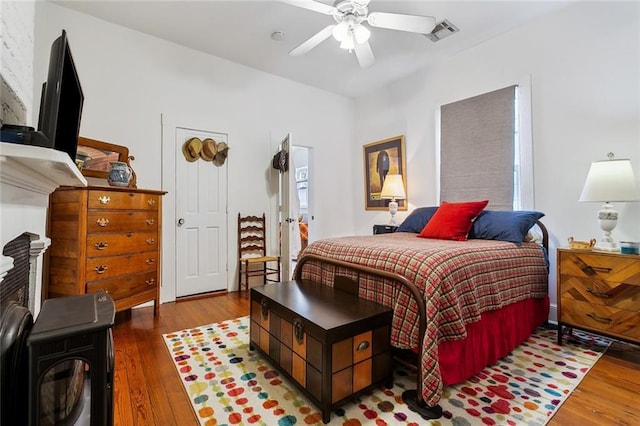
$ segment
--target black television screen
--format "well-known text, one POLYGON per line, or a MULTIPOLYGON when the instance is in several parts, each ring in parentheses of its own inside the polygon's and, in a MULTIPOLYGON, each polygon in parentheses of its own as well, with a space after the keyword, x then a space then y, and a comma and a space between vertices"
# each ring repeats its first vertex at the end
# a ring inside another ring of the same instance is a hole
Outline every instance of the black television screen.
POLYGON ((82 110, 84 97, 67 38, 66 30, 62 30, 62 34, 52 43, 47 80, 43 85, 38 124, 38 129, 49 139, 51 148, 68 153, 72 161, 75 161, 82 110))

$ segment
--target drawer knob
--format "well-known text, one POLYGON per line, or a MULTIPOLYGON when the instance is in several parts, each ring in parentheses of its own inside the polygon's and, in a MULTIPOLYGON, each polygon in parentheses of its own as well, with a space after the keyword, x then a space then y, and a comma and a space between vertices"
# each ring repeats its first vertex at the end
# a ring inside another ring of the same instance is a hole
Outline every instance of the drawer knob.
POLYGON ((100 218, 96 220, 96 222, 100 227, 104 227, 108 226, 109 222, 109 219, 105 218, 100 218))
POLYGON ((295 318, 293 322, 294 324, 294 336, 298 344, 301 345, 304 341, 304 331, 302 322, 299 318, 295 318))
POLYGON ((265 319, 265 321, 268 317, 268 303, 267 299, 262 299, 261 304, 261 311, 263 319, 265 319))
POLYGON ((155 219, 146 219, 146 221, 145 221, 147 225, 153 225, 155 221, 153 220, 155 219))
POLYGON ((608 292, 602 292, 589 288, 587 288, 586 291, 591 294, 597 297, 606 298, 610 298, 611 296, 612 295, 608 292))
POLYGON ((98 250, 103 250, 107 248, 108 247, 108 243, 103 241, 101 241, 96 243, 95 242, 94 247, 98 250))
POLYGON ((155 279, 151 278, 152 279, 148 279, 145 281, 148 286, 153 286, 155 283, 155 279))
POLYGON ((356 351, 360 351, 358 352, 364 351, 368 349, 370 345, 369 341, 365 341, 367 340, 360 342, 356 348, 356 351))
POLYGON ((155 243, 155 239, 154 238, 150 238, 146 240, 146 243, 149 245, 153 245, 155 243))
POLYGON ((100 265, 94 268, 97 274, 101 274, 105 273, 108 268, 108 266, 106 265, 100 265))
POLYGON ((155 204, 155 200, 153 199, 149 199, 147 202, 148 205, 150 206, 154 206, 155 204))
POLYGON ((146 258, 146 263, 150 265, 155 263, 155 259, 153 258, 148 258, 147 260, 146 258))
POLYGON ((110 197, 108 196, 102 196, 98 197, 98 199, 99 203, 105 205, 109 203, 110 201, 110 197))
POLYGON ((614 320, 612 318, 602 317, 594 313, 588 313, 587 316, 593 319, 593 320, 609 324, 610 323, 614 320))

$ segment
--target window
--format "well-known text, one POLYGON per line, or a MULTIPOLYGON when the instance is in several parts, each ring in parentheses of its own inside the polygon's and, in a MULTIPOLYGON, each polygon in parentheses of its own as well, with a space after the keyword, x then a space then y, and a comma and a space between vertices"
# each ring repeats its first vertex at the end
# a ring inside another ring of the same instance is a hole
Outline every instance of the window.
POLYGON ((529 85, 515 85, 442 106, 440 112, 440 200, 449 202, 486 199, 490 200, 489 208, 496 210, 528 209, 533 207, 532 161, 530 129, 529 85))

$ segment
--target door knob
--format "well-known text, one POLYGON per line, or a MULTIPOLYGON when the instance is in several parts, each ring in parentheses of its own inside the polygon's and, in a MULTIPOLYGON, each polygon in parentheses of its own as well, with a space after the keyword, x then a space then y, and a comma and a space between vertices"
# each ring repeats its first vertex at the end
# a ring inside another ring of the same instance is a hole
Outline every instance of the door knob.
POLYGON ((184 218, 182 218, 178 219, 178 223, 177 221, 178 226, 180 226, 184 225, 185 221, 184 218))

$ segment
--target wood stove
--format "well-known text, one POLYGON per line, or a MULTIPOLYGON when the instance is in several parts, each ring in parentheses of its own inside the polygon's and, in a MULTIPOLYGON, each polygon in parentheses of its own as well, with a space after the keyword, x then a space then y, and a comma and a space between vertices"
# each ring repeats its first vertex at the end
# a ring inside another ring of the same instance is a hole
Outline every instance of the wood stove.
POLYGON ((107 426, 113 424, 113 387, 114 353, 111 329, 114 323, 115 309, 112 298, 107 293, 94 293, 80 296, 72 296, 45 300, 39 315, 27 339, 29 358, 28 374, 29 378, 29 425, 84 424, 107 426))

